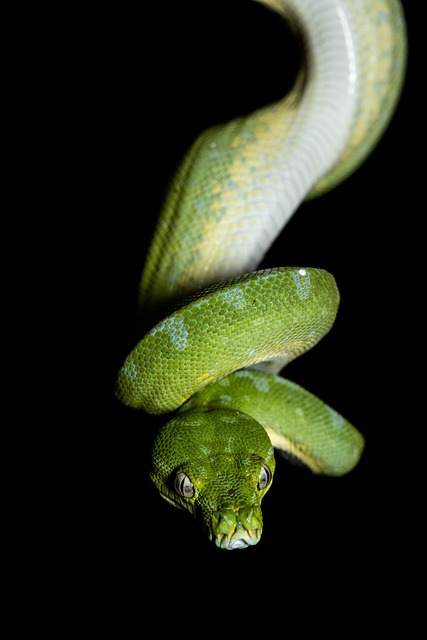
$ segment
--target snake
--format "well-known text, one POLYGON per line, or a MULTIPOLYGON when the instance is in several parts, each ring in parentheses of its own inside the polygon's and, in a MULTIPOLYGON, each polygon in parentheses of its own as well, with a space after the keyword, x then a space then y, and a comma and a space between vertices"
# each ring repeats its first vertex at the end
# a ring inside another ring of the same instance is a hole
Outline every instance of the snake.
POLYGON ((278 453, 315 473, 339 477, 352 471, 360 461, 366 442, 361 432, 323 400, 281 374, 284 367, 316 345, 333 327, 341 299, 334 275, 310 264, 259 269, 260 262, 302 202, 320 196, 348 178, 368 157, 387 129, 401 96, 407 61, 407 35, 404 11, 399 0, 248 0, 282 16, 301 45, 301 64, 292 87, 279 100, 224 123, 211 126, 197 137, 173 172, 144 264, 138 294, 138 314, 151 326, 126 357, 118 373, 114 395, 124 406, 154 415, 165 415, 165 421, 153 438, 149 476, 163 499, 193 516, 208 539, 218 548, 232 550, 257 545, 263 532, 262 500, 272 486, 278 453))

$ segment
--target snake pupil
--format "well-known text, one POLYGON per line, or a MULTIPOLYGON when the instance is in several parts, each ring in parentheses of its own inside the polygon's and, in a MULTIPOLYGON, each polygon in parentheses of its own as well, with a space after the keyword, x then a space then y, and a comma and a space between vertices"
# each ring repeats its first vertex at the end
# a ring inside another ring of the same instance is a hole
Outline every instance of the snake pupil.
POLYGON ((259 476, 258 485, 258 490, 262 490, 266 488, 270 482, 272 478, 272 474, 270 469, 269 468, 265 463, 262 468, 259 476))
POLYGON ((190 498, 194 497, 195 493, 194 486, 189 477, 185 473, 181 472, 176 476, 174 485, 176 490, 179 494, 185 498, 190 498))

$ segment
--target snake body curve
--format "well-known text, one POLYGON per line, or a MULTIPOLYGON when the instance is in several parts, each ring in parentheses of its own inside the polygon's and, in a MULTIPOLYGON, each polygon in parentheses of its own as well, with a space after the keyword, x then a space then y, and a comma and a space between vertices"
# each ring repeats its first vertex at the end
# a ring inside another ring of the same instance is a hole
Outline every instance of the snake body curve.
POLYGON ((341 476, 355 467, 363 451, 364 437, 343 417, 303 388, 277 375, 285 365, 315 345, 332 328, 339 305, 339 293, 333 275, 321 269, 297 266, 255 271, 266 252, 303 200, 320 195, 346 178, 364 161, 382 135, 392 116, 401 91, 406 63, 406 32, 403 12, 399 0, 254 0, 281 14, 301 37, 305 63, 291 92, 277 103, 202 133, 183 159, 170 186, 142 274, 139 296, 140 311, 161 318, 132 350, 118 374, 116 395, 123 404, 154 414, 175 412, 154 439, 151 478, 165 500, 194 514, 208 537, 220 548, 233 549, 256 545, 262 533, 261 500, 271 485, 275 468, 274 447, 295 457, 315 473, 341 476))

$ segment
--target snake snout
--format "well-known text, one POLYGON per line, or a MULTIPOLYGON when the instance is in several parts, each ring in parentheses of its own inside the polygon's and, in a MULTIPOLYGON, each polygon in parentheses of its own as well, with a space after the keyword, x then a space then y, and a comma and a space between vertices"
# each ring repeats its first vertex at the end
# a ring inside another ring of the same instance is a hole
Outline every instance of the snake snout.
POLYGON ((213 539, 216 545, 221 548, 230 550, 246 548, 254 545, 258 543, 261 537, 262 529, 262 515, 259 508, 247 507, 236 511, 231 510, 216 514, 213 519, 212 526, 213 539))

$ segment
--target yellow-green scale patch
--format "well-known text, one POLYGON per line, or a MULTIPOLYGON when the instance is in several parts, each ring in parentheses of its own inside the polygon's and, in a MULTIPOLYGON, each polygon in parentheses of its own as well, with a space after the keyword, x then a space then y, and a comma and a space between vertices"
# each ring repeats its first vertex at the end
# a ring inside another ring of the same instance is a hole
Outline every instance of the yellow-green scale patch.
POLYGON ((247 231, 250 235, 250 222, 245 222, 245 218, 253 214, 253 202, 261 198, 262 173, 272 166, 279 151, 276 139, 285 139, 292 125, 296 111, 296 97, 294 92, 281 102, 264 108, 229 123, 208 129, 198 138, 185 157, 172 181, 146 263, 141 281, 140 294, 141 308, 166 308, 172 303, 223 278, 217 267, 215 256, 218 245, 224 250, 225 245, 230 244, 230 254, 234 253, 233 234, 238 232, 240 245, 245 243, 245 225, 249 226, 247 231))

